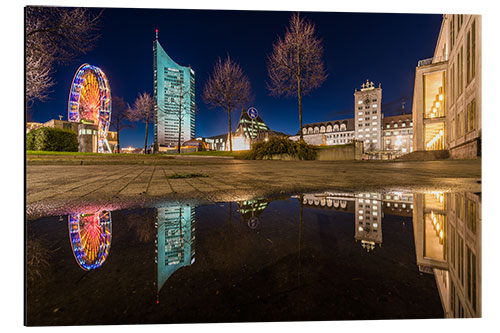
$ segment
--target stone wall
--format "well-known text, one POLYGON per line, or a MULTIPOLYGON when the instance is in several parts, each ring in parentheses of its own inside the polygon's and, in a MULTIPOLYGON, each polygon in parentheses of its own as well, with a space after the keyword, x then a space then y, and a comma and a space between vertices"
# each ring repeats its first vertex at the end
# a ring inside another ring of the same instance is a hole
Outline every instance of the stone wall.
MULTIPOLYGON (((332 161, 333 160, 361 160, 362 158, 363 150, 362 146, 364 142, 358 141, 354 143, 343 145, 338 145, 325 148, 318 149, 318 154, 316 160, 332 161)), ((272 160, 298 160, 298 157, 293 157, 287 154, 277 154, 272 156, 272 160)))
POLYGON ((473 140, 475 141, 470 142, 454 147, 450 149, 450 157, 453 159, 473 159, 479 157, 480 157, 480 149, 478 140, 473 140))

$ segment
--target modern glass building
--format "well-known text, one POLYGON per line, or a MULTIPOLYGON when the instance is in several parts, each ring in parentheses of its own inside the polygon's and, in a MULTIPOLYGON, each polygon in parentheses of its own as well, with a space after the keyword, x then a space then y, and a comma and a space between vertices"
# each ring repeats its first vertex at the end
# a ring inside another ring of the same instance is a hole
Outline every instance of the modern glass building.
POLYGON ((170 58, 161 46, 156 38, 153 48, 154 58, 153 62, 154 70, 154 96, 157 102, 155 116, 154 133, 155 145, 161 150, 162 147, 174 147, 178 144, 179 134, 179 130, 181 133, 181 143, 195 138, 195 72, 189 67, 180 66, 170 58))

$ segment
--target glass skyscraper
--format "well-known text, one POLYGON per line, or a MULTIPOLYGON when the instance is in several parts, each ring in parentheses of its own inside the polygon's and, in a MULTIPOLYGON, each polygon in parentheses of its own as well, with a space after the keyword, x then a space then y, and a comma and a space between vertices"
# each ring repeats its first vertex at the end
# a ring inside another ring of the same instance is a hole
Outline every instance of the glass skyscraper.
POLYGON ((156 146, 161 150, 161 147, 174 147, 178 144, 179 130, 179 124, 180 122, 181 143, 195 138, 195 72, 189 67, 180 66, 170 58, 161 46, 156 38, 153 48, 154 58, 153 62, 154 68, 154 96, 157 102, 155 116, 154 137, 156 146))

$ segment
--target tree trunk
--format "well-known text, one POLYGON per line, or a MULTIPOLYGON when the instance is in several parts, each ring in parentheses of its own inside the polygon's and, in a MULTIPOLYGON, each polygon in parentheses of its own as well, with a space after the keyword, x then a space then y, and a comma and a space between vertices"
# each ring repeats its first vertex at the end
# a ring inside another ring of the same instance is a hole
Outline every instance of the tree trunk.
POLYGON ((181 152, 181 120, 179 115, 178 135, 178 150, 177 148, 179 155, 181 152))
POLYGON ((120 152, 120 142, 119 138, 120 124, 119 116, 117 114, 117 142, 116 149, 119 154, 120 152))
POLYGON ((231 120, 231 110, 230 106, 228 106, 228 110, 229 124, 229 129, 228 133, 230 149, 230 152, 232 152, 232 141, 231 120))
POLYGON ((302 110, 302 93, 301 82, 299 78, 298 83, 298 94, 299 110, 299 114, 300 130, 300 140, 303 140, 303 129, 302 110))
POLYGON ((148 124, 150 123, 146 122, 146 128, 145 139, 144 154, 148 153, 147 152, 147 147, 148 131, 148 124))

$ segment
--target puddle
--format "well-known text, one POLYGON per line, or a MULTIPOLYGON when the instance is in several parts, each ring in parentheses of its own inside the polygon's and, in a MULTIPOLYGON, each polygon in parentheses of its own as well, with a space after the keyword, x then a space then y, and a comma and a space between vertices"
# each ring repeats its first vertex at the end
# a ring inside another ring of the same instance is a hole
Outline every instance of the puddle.
POLYGON ((297 196, 197 206, 178 203, 167 203, 154 208, 131 210, 86 212, 65 216, 47 217, 27 222, 27 325, 49 325, 183 323, 384 319, 463 317, 481 317, 481 193, 411 193, 399 192, 365 193, 326 192, 301 194, 297 196))

